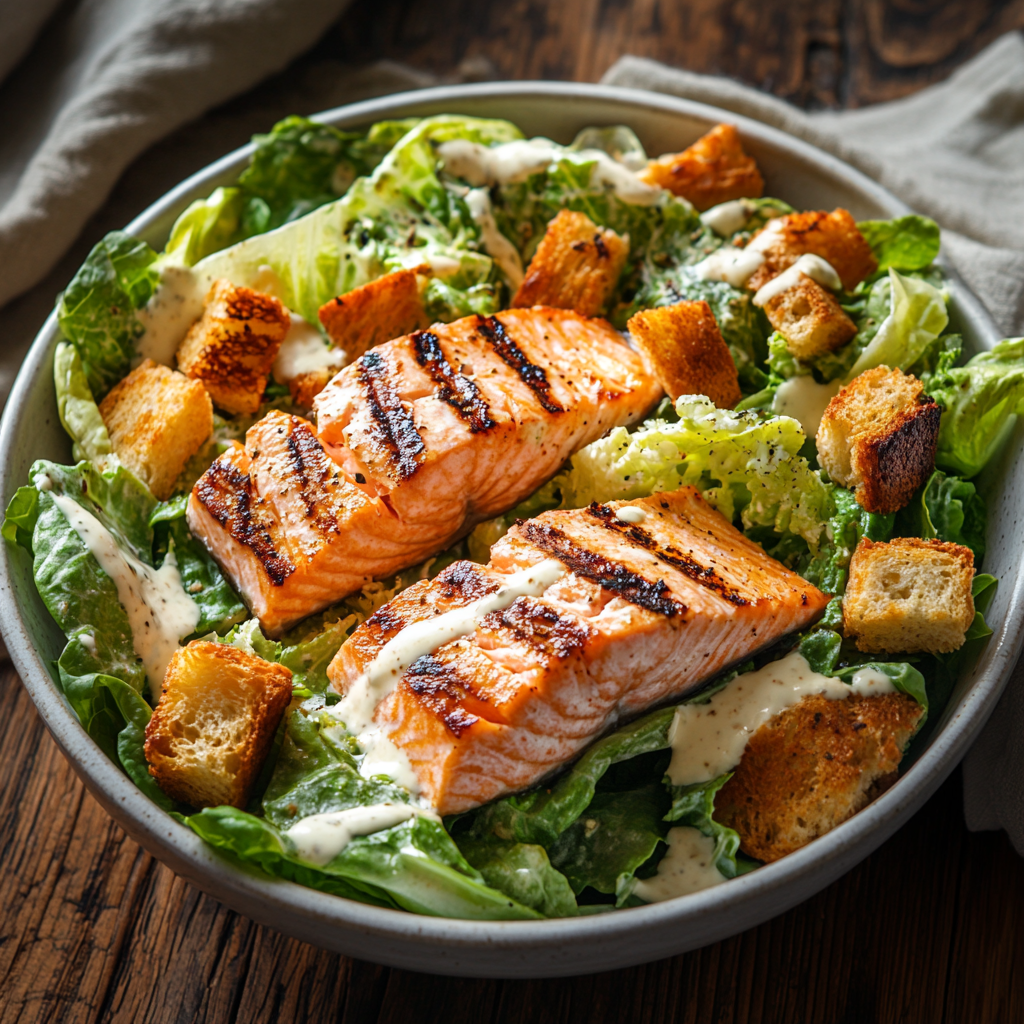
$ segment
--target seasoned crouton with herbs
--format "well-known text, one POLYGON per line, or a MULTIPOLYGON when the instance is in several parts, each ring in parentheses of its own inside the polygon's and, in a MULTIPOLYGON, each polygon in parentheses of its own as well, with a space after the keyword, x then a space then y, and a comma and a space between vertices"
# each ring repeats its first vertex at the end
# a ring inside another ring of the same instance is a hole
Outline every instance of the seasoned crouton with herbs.
POLYGON ((742 852, 763 862, 774 862, 845 822, 893 782, 905 749, 920 724, 925 709, 911 697, 899 693, 831 700, 821 695, 807 696, 759 728, 750 739, 737 769, 715 797, 715 820, 739 833, 742 852))
POLYGON ((166 672, 159 701, 146 728, 145 753, 150 772, 167 796, 194 807, 231 806, 244 808, 250 789, 256 780, 292 694, 292 674, 288 669, 226 644, 196 640, 173 654, 166 672))
POLYGON ((523 281, 510 304, 512 308, 540 305, 574 310, 584 316, 595 316, 603 311, 617 283, 629 251, 628 241, 609 229, 600 228, 584 214, 564 209, 551 221, 526 271, 523 281))
POLYGON ((972 590, 974 571, 973 552, 968 548, 949 542, 916 538, 896 538, 888 542, 873 542, 866 538, 861 540, 851 559, 849 580, 843 601, 844 633, 855 640, 858 650, 875 653, 949 653, 961 647, 975 614, 972 590))
POLYGON ((259 408, 273 362, 290 326, 290 315, 276 297, 245 287, 237 286, 225 279, 218 279, 212 286, 206 298, 204 314, 190 329, 178 350, 177 359, 179 369, 188 376, 201 381, 217 406, 228 413, 255 413, 259 408))
POLYGON ((734 125, 719 124, 681 153, 666 155, 651 161, 637 176, 651 186, 664 188, 686 199, 700 212, 730 200, 759 197, 763 194, 764 182, 756 163, 743 149, 738 131, 734 125))
POLYGON ((210 436, 213 428, 213 410, 210 398, 202 383, 148 359, 112 388, 100 404, 99 411, 108 431, 114 451, 122 463, 147 485, 157 498, 164 500, 170 497, 177 479, 188 460, 210 436))
POLYGON ((331 300, 320 307, 318 315, 321 323, 335 345, 344 350, 349 362, 359 358, 370 348, 427 326, 430 322, 422 302, 421 279, 428 267, 394 271, 331 300))
POLYGON ((733 408, 742 398, 735 364, 708 303, 704 301, 689 301, 641 311, 629 320, 628 329, 639 351, 666 392, 673 400, 684 394, 704 394, 721 408, 733 408))
POLYGON ((751 240, 748 246, 763 255, 765 261, 751 277, 747 285, 755 291, 791 266, 801 255, 814 254, 827 261, 836 271, 847 293, 877 269, 877 261, 868 243, 857 227, 852 215, 842 207, 831 211, 812 211, 789 214, 771 220, 751 240))
POLYGON ((788 350, 799 359, 808 360, 820 355, 837 350, 853 338, 858 329, 830 292, 804 273, 798 283, 768 300, 763 308, 772 326, 785 337, 788 350))
POLYGON ((896 369, 880 366, 862 373, 832 398, 825 410, 816 435, 819 462, 833 480, 847 487, 855 487, 857 501, 868 511, 882 513, 894 512, 905 506, 933 471, 942 409, 925 394, 919 379, 896 369))

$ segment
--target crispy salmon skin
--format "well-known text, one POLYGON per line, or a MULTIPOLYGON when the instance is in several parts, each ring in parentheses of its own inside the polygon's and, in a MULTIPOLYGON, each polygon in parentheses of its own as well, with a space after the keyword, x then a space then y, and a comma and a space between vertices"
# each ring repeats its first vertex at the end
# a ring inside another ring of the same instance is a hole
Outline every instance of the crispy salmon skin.
POLYGON ((327 670, 333 686, 344 695, 362 678, 387 643, 409 624, 433 618, 497 592, 512 573, 554 558, 565 572, 538 597, 520 597, 506 607, 481 616, 472 631, 417 659, 376 707, 373 724, 407 756, 423 793, 442 814, 458 813, 533 784, 577 754, 613 723, 665 700, 684 696, 718 673, 792 631, 805 628, 821 614, 829 598, 764 553, 707 504, 695 489, 687 487, 673 493, 568 511, 548 512, 518 525, 492 548, 489 566, 458 561, 432 581, 418 582, 383 607, 347 640, 327 670))
POLYGON ((335 376, 314 402, 317 424, 275 411, 249 429, 244 447, 223 454, 192 489, 188 509, 189 527, 215 557, 267 631, 274 635, 377 578, 385 578, 451 545, 479 522, 509 510, 551 478, 571 454, 615 426, 636 422, 649 412, 662 390, 609 323, 564 310, 533 307, 439 324, 373 348, 335 376))

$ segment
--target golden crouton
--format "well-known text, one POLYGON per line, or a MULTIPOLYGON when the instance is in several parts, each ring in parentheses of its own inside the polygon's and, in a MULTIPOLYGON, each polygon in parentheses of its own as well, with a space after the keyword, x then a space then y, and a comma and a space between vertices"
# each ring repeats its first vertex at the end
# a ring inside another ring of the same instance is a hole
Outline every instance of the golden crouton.
POLYGON ((190 377, 201 380, 217 406, 230 413, 255 413, 259 408, 272 364, 290 326, 290 316, 279 301, 271 295, 234 285, 225 278, 215 281, 206 298, 203 316, 192 326, 178 350, 177 357, 179 369, 190 377))
POLYGON ((744 152, 737 129, 733 124, 719 124, 681 153, 666 155, 651 161, 637 176, 651 186, 664 188, 687 199, 700 212, 730 200, 761 197, 765 184, 755 161, 744 152))
POLYGON ((600 228, 584 214, 564 209, 551 221, 530 263, 523 280, 510 305, 515 308, 541 305, 574 310, 584 316, 596 316, 603 310, 617 283, 629 251, 628 241, 611 230, 600 228))
POLYGON ((356 360, 370 348, 427 326, 429 321, 422 302, 419 277, 428 267, 395 271, 357 288, 324 304, 319 310, 319 320, 336 346, 344 350, 349 362, 356 360))
POLYGON ((210 436, 213 426, 213 410, 210 398, 201 382, 190 380, 180 373, 147 359, 114 387, 101 402, 99 410, 108 431, 114 451, 122 463, 147 485, 157 498, 164 500, 170 497, 176 480, 188 460, 210 436))
POLYGON ((836 270, 844 289, 848 292, 877 269, 877 261, 850 213, 846 209, 838 208, 832 212, 814 211, 795 213, 772 219, 751 240, 747 248, 752 246, 764 255, 766 261, 752 276, 747 285, 755 291, 793 264, 803 254, 819 255, 836 270))
POLYGON ((196 640, 173 654, 164 678, 161 696, 146 729, 145 754, 150 773, 169 797, 194 807, 231 806, 244 808, 251 786, 256 780, 292 694, 292 672, 227 644, 196 640))
POLYGON ((942 409, 924 393, 921 383, 913 376, 882 366, 864 372, 832 398, 823 415, 816 437, 819 462, 832 479, 845 486, 856 487, 856 498, 863 508, 871 512, 890 513, 904 507, 933 470, 942 409))
POLYGON ((843 310, 833 295, 818 283, 805 274, 801 274, 799 282, 768 301, 763 308, 773 327, 785 337, 788 350, 799 359, 809 360, 816 356, 834 351, 851 340, 856 333, 856 326, 843 310))
POLYGON ((862 651, 882 653, 949 653, 961 647, 975 614, 972 592, 974 569, 973 553, 968 548, 948 542, 915 538, 896 538, 888 542, 874 542, 862 538, 851 560, 849 582, 843 599, 844 631, 862 651))
POLYGON ((732 409, 742 398, 735 364, 708 303, 704 301, 690 301, 641 311, 629 320, 628 329, 638 349, 653 373, 673 400, 684 394, 704 394, 720 407, 732 409))
POLYGON ((743 853, 769 863, 800 848, 844 822, 892 783, 905 749, 925 711, 912 697, 899 693, 831 700, 821 695, 808 696, 759 728, 749 740, 739 767, 715 797, 715 819, 739 833, 743 853))

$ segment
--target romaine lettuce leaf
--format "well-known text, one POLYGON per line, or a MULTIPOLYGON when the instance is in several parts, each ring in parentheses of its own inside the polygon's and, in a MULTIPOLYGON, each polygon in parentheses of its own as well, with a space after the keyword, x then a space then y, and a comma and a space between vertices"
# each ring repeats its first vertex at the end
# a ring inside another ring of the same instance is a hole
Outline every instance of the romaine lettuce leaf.
POLYGON ((155 290, 159 275, 154 266, 158 255, 147 245, 119 230, 108 234, 95 246, 58 301, 58 321, 62 334, 78 351, 90 390, 95 398, 102 398, 115 383, 127 374, 137 338, 143 333, 143 327, 133 312, 145 305, 155 290))
POLYGON ((543 847, 535 844, 505 842, 493 836, 486 840, 477 840, 464 837, 458 843, 460 851, 489 887, 503 893, 521 905, 528 907, 549 918, 576 916, 578 909, 574 893, 564 874, 552 866, 548 853, 543 847))
POLYGON ((956 476, 949 476, 937 469, 925 485, 906 508, 899 513, 898 531, 901 535, 948 541, 969 547, 974 553, 977 567, 985 551, 985 536, 987 517, 986 505, 973 484, 956 476))
POLYGON ((929 266, 938 255, 940 244, 940 229, 932 219, 915 214, 911 214, 885 221, 873 220, 860 222, 856 225, 867 241, 879 263, 878 270, 885 271, 891 267, 901 271, 919 270, 929 266))
POLYGON ((926 383, 927 392, 944 407, 935 461, 940 467, 966 478, 975 476, 988 462, 1014 417, 1024 411, 1024 337, 1000 341, 991 351, 978 353, 963 367, 949 367, 935 373, 926 383))
POLYGON ((113 450, 109 435, 94 398, 84 371, 78 349, 70 343, 59 342, 54 353, 54 376, 58 413, 62 424, 73 441, 73 455, 77 462, 83 459, 102 463, 112 455, 113 450))
POLYGON ((620 427, 573 455, 570 470, 555 479, 563 494, 563 507, 578 507, 597 501, 635 498, 690 485, 700 488, 708 502, 731 521, 738 513, 744 528, 767 526, 779 534, 792 533, 804 539, 815 552, 831 509, 831 486, 798 454, 806 439, 798 422, 792 418, 718 409, 704 396, 682 396, 676 403, 677 423, 661 419, 648 420, 632 433, 620 427))
MULTIPOLYGON (((866 370, 881 365, 904 369, 914 364, 945 329, 949 320, 945 293, 923 278, 902 275, 890 267, 889 272, 889 312, 860 353, 856 361, 846 375, 847 383, 866 370)), ((877 284, 872 287, 872 294, 880 302, 884 294, 884 287, 877 284)))

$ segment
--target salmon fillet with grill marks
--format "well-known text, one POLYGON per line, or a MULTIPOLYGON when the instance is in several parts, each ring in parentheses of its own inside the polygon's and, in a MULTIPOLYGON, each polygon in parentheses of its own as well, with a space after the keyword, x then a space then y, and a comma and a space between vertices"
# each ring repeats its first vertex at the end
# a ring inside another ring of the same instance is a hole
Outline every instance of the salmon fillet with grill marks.
POLYGON ((249 429, 244 447, 223 454, 193 488, 188 507, 188 524, 223 568, 266 630, 275 634, 377 578, 385 578, 451 545, 478 523, 513 508, 556 473, 571 454, 612 428, 642 419, 661 395, 660 387, 609 323, 564 310, 539 307, 506 311, 489 318, 474 316, 390 341, 371 350, 335 376, 314 402, 318 425, 275 411, 249 429))
POLYGON ((572 758, 612 724, 670 698, 680 698, 725 669, 818 618, 829 598, 774 560, 714 511, 692 487, 677 492, 576 510, 548 512, 518 525, 492 548, 489 566, 457 562, 433 580, 415 583, 357 629, 340 650, 327 671, 333 685, 342 695, 355 685, 386 644, 406 626, 467 605, 497 591, 513 572, 552 558, 563 564, 566 573, 537 597, 520 597, 502 611, 490 611, 476 622, 475 630, 417 659, 374 710, 374 725, 406 754, 426 796, 442 814, 457 813, 530 786, 572 758), (631 505, 646 514, 641 523, 622 522, 615 511, 631 505))

